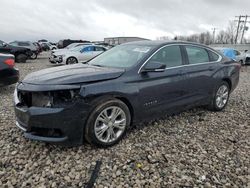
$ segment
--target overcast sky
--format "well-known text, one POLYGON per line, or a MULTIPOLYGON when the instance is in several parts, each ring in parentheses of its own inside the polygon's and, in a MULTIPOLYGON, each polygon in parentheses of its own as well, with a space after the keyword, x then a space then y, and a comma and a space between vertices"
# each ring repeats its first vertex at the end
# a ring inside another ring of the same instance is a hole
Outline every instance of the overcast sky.
MULTIPOLYGON (((236 15, 245 15, 250 13, 250 0, 151 0, 1 0, 0 5, 0 40, 4 40, 8 42, 14 40, 35 40, 43 38, 55 41, 65 38, 93 40, 103 40, 104 37, 123 36, 137 36, 152 39, 162 36, 188 35, 194 33, 206 31, 211 31, 212 26, 221 29, 226 27, 229 20, 233 20, 236 15)), ((246 37, 250 37, 249 30, 246 37)))

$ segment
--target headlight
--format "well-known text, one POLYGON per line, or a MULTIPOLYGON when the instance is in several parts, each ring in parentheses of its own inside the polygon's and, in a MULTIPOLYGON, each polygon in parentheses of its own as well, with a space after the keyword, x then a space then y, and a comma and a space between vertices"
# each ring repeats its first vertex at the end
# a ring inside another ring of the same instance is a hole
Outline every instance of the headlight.
POLYGON ((32 106, 41 107, 49 107, 47 108, 53 107, 57 105, 64 104, 68 104, 66 103, 72 102, 80 97, 79 92, 81 90, 77 89, 79 90, 62 90, 58 91, 40 92, 36 92, 32 93, 32 106))
POLYGON ((53 104, 57 104, 71 102, 76 99, 79 98, 79 90, 63 90, 61 91, 55 91, 51 92, 51 94, 53 98, 53 104))

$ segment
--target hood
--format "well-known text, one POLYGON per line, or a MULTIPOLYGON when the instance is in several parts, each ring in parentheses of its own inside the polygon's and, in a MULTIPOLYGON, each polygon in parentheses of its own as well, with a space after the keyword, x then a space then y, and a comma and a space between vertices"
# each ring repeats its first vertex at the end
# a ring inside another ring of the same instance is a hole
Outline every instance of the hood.
POLYGON ((69 49, 55 49, 57 50, 52 50, 52 53, 55 53, 67 51, 69 49))
POLYGON ((105 67, 100 67, 82 64, 76 64, 74 65, 68 65, 46 69, 32 73, 26 76, 22 82, 24 83, 40 85, 57 85, 78 84, 83 83, 100 81, 105 80, 114 79, 120 76, 124 73, 124 69, 111 68, 105 67))

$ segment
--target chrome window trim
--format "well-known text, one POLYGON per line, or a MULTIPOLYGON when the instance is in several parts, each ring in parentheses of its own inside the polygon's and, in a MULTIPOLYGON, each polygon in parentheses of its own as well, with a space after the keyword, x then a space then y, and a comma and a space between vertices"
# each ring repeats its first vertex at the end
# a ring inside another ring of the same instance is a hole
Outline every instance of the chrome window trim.
POLYGON ((182 67, 191 66, 195 66, 205 64, 217 63, 221 61, 222 60, 222 56, 214 50, 207 47, 200 46, 195 44, 168 44, 166 45, 165 45, 155 51, 142 65, 139 69, 138 72, 138 74, 140 74, 142 69, 145 65, 157 52, 166 47, 171 46, 192 46, 196 47, 203 48, 212 52, 218 55, 219 57, 217 61, 206 62, 194 64, 189 64, 178 66, 171 67, 167 68, 164 69, 166 70, 173 69, 182 67))

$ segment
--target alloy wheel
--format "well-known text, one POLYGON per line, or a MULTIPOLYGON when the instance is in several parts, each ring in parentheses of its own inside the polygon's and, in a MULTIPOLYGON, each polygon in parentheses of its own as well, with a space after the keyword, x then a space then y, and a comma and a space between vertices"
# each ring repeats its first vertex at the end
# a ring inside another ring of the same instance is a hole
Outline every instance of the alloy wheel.
POLYGON ((229 95, 229 90, 227 86, 225 85, 221 85, 217 91, 216 96, 216 103, 217 107, 221 109, 221 108, 225 108, 224 107, 227 103, 229 95))
POLYGON ((104 109, 97 117, 95 122, 94 129, 95 135, 98 140, 104 143, 110 143, 116 141, 122 135, 126 128, 126 122, 127 124, 126 116, 125 112, 120 107, 116 106, 112 106, 104 109))
POLYGON ((71 57, 67 60, 67 64, 76 64, 77 62, 76 58, 71 57))

